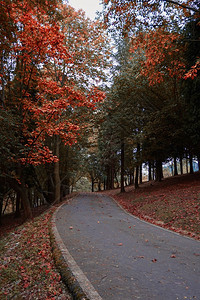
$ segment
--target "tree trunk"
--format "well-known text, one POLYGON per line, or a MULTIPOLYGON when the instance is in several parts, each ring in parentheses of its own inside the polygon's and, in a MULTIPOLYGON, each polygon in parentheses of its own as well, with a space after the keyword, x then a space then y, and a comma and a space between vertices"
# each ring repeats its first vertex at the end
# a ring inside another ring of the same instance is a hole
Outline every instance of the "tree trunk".
POLYGON ((107 189, 114 189, 114 168, 112 162, 107 168, 107 189))
POLYGON ((152 173, 151 175, 152 169, 152 165, 150 161, 149 160, 148 167, 149 165, 148 172, 148 181, 151 181, 152 179, 152 173))
POLYGON ((98 183, 98 191, 101 191, 101 180, 99 180, 98 183))
POLYGON ((28 190, 25 185, 24 182, 21 181, 21 184, 18 190, 20 192, 20 196, 22 203, 25 215, 25 219, 32 218, 32 212, 30 204, 28 197, 28 190))
POLYGON ((4 107, 5 90, 5 86, 4 71, 4 67, 3 56, 3 52, 1 55, 1 59, 0 68, 1 72, 0 72, 3 76, 1 78, 1 89, 0 96, 1 102, 1 106, 4 107))
POLYGON ((198 168, 200 172, 200 156, 198 154, 197 158, 198 164, 198 168))
POLYGON ((17 192, 16 199, 16 207, 15 216, 16 218, 20 217, 20 194, 21 193, 17 192))
POLYGON ((138 160, 136 168, 135 181, 135 189, 139 188, 139 163, 140 149, 140 143, 137 143, 137 160, 138 160))
POLYGON ((134 169, 132 170, 131 168, 129 176, 129 185, 132 185, 133 183, 134 173, 134 169))
POLYGON ((121 145, 121 193, 124 193, 125 192, 124 183, 124 141, 122 138, 121 145))
POLYGON ((2 216, 3 202, 3 196, 0 192, 0 226, 2 223, 2 216))
POLYGON ((143 181, 142 174, 142 163, 139 168, 139 173, 140 183, 141 185, 143 181))
POLYGON ((70 194, 70 179, 68 175, 67 178, 65 180, 65 196, 70 194))
POLYGON ((186 156, 186 173, 188 174, 189 173, 188 168, 188 160, 186 156))
POLYGON ((129 185, 133 184, 132 183, 132 171, 130 171, 129 178, 129 185))
POLYGON ((180 168, 181 176, 183 173, 183 166, 182 155, 180 155, 180 168))
POLYGON ((153 174, 152 179, 155 180, 155 161, 153 161, 153 165, 152 168, 153 174))
POLYGON ((139 177, 138 179, 139 175, 139 166, 136 166, 135 180, 135 189, 139 188, 139 182, 138 184, 139 179, 138 181, 139 177))
POLYGON ((156 160, 156 173, 155 180, 157 181, 161 181, 163 176, 162 171, 162 161, 158 160, 156 160))
POLYGON ((94 180, 93 176, 91 180, 92 184, 92 192, 94 192, 94 180))
MULTIPOLYGON (((61 186, 60 173, 59 160, 58 161, 54 163, 54 179, 55 183, 54 192, 54 199, 55 203, 59 203, 61 199, 61 186)), ((60 143, 59 138, 57 135, 55 138, 55 154, 57 157, 59 159, 59 149, 60 143)))
POLYGON ((133 169, 131 173, 131 184, 135 183, 134 182, 134 174, 135 168, 133 166, 133 169))
POLYGON ((174 176, 178 175, 177 164, 176 156, 174 156, 174 176))
POLYGON ((113 162, 110 169, 110 177, 111 175, 110 182, 110 188, 113 189, 114 189, 114 169, 113 162))
POLYGON ((189 159, 190 169, 190 174, 193 174, 194 173, 193 166, 193 157, 190 153, 189 155, 189 159))

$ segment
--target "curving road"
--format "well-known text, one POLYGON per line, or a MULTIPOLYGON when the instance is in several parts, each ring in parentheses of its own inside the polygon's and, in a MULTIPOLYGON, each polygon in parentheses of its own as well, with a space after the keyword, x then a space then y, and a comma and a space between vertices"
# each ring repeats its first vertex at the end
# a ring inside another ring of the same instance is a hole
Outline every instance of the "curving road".
POLYGON ((140 220, 126 213, 110 198, 104 195, 98 194, 81 194, 71 201, 71 203, 61 206, 56 214, 55 222, 57 230, 65 246, 79 267, 97 292, 97 297, 91 297, 91 300, 97 299, 112 300, 130 300, 134 299, 153 300, 200 299, 200 242, 177 234, 155 226, 140 220))

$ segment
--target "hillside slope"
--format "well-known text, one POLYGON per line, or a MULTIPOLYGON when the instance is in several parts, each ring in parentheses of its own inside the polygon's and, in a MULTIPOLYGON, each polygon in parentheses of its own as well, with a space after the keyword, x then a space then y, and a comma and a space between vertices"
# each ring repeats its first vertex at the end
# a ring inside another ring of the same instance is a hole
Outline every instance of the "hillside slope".
POLYGON ((160 182, 148 182, 140 185, 139 189, 135 190, 133 186, 126 187, 126 193, 120 193, 120 189, 106 191, 102 192, 111 196, 126 210, 132 214, 142 219, 155 224, 188 236, 192 237, 196 239, 200 239, 200 173, 198 172, 194 174, 177 175, 179 176, 167 178, 160 182))

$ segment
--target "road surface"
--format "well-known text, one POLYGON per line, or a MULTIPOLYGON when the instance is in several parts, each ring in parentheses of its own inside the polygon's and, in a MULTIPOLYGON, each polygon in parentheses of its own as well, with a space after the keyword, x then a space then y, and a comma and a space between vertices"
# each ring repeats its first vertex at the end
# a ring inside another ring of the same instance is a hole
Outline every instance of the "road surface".
POLYGON ((98 194, 80 194, 68 204, 62 206, 56 213, 55 223, 59 234, 68 251, 96 291, 100 297, 95 299, 112 300, 130 300, 134 299, 151 300, 200 299, 200 242, 177 234, 140 220, 128 214, 123 210, 110 198, 104 195, 98 194))

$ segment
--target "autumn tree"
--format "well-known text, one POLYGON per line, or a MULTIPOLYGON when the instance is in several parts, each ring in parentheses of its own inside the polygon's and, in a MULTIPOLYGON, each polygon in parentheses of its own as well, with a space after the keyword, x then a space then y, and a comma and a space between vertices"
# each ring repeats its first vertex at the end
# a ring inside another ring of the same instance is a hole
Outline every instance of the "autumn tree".
MULTIPOLYGON (((111 31, 116 27, 121 31, 127 32, 129 36, 134 38, 139 38, 140 33, 141 29, 145 31, 153 31, 158 29, 165 30, 167 34, 163 41, 164 43, 170 40, 167 36, 169 32, 175 31, 186 23, 186 20, 192 19, 196 19, 199 17, 200 13, 198 1, 173 1, 169 0, 157 1, 138 1, 130 0, 132 1, 110 0, 104 0, 104 18, 106 23, 109 27, 111 31)), ((199 69, 199 63, 198 58, 191 68, 193 74, 195 74, 195 70, 199 69)), ((160 39, 154 41, 155 47, 161 48, 160 39)), ((157 52, 153 54, 153 58, 162 59, 162 52, 160 57, 157 52)), ((144 44, 146 45, 145 39, 144 44)), ((179 67, 177 65, 177 70, 179 67)))
MULTIPOLYGON (((53 66, 54 72, 52 75, 61 86, 70 83, 74 85, 85 94, 91 94, 91 90, 94 95, 97 91, 96 86, 101 84, 105 79, 105 71, 108 66, 109 56, 109 45, 105 43, 106 39, 107 39, 103 29, 102 24, 98 21, 94 22, 86 18, 83 11, 76 11, 70 6, 62 5, 60 7, 63 18, 61 21, 61 27, 65 37, 64 43, 69 50, 70 55, 73 57, 73 64, 69 65, 64 62, 58 66, 55 62, 53 66)), ((92 118, 92 111, 94 107, 91 101, 91 105, 80 106, 75 108, 72 113, 73 119, 76 120, 79 125, 79 130, 84 131, 87 127, 88 120, 92 118)), ((59 182, 58 175, 59 171, 58 168, 59 162, 55 163, 57 178, 59 182)), ((60 185, 58 182, 56 185, 59 195, 60 185)), ((58 147, 56 151, 60 151, 58 147)), ((101 97, 100 92, 98 96, 101 97)))
MULTIPOLYGON (((41 1, 34 5, 28 1, 22 2, 9 2, 2 6, 6 17, 12 21, 12 26, 8 28, 12 34, 1 32, 2 37, 5 41, 2 51, 1 62, 1 96, 2 112, 5 118, 8 114, 13 121, 12 125, 17 138, 16 147, 7 142, 6 146, 10 147, 7 152, 11 154, 8 158, 12 167, 6 173, 2 162, 1 169, 13 189, 20 193, 26 216, 31 216, 30 205, 27 194, 27 180, 26 171, 31 165, 35 168, 42 164, 55 163, 54 171, 56 184, 55 200, 60 201, 59 155, 61 142, 69 146, 75 143, 84 123, 80 118, 82 113, 88 115, 88 110, 94 110, 97 102, 104 100, 104 94, 96 87, 96 83, 101 80, 103 64, 101 68, 97 66, 97 61, 100 55, 107 55, 104 38, 101 34, 101 25, 97 21, 95 24, 86 19, 83 15, 79 16, 72 8, 54 3, 52 12, 56 12, 56 19, 51 12, 47 13, 43 6, 45 2, 41 1), (77 30, 72 29, 70 34, 70 25, 74 25, 77 30), (86 63, 82 58, 88 58, 90 62, 86 63), (75 34, 81 39, 75 39, 75 36, 67 36, 75 34), (48 143, 48 137, 53 141, 48 143), (100 39, 96 39, 98 33, 100 39), (94 59, 90 60, 90 54, 94 59)), ((7 134, 4 139, 10 140, 12 136, 7 139, 7 134)))
MULTIPOLYGON (((52 1, 45 2, 43 1, 37 1, 37 4, 30 1, 22 3, 18 1, 1 1, 2 24, 0 33, 1 37, 1 109, 1 116, 5 124, 9 124, 10 129, 1 133, 4 141, 0 146, 6 151, 8 163, 5 168, 5 163, 1 155, 1 176, 15 189, 20 192, 26 214, 30 215, 30 209, 25 192, 24 183, 20 181, 22 167, 21 164, 27 143, 27 138, 26 134, 27 128, 24 121, 27 115, 26 108, 22 114, 27 97, 33 95, 36 84, 36 66, 43 62, 42 54, 36 50, 41 47, 39 39, 34 44, 34 40, 42 27, 36 27, 37 23, 41 25, 39 18, 45 13, 45 9, 49 8, 49 13, 47 16, 47 33, 50 28, 50 15, 55 9, 55 1, 52 6, 52 1), (34 37, 32 47, 30 44, 30 35, 34 37), (34 19, 34 13, 38 20, 34 19), (26 41, 26 34, 28 38, 26 41)), ((41 33, 41 39, 44 39, 45 29, 41 33)))

